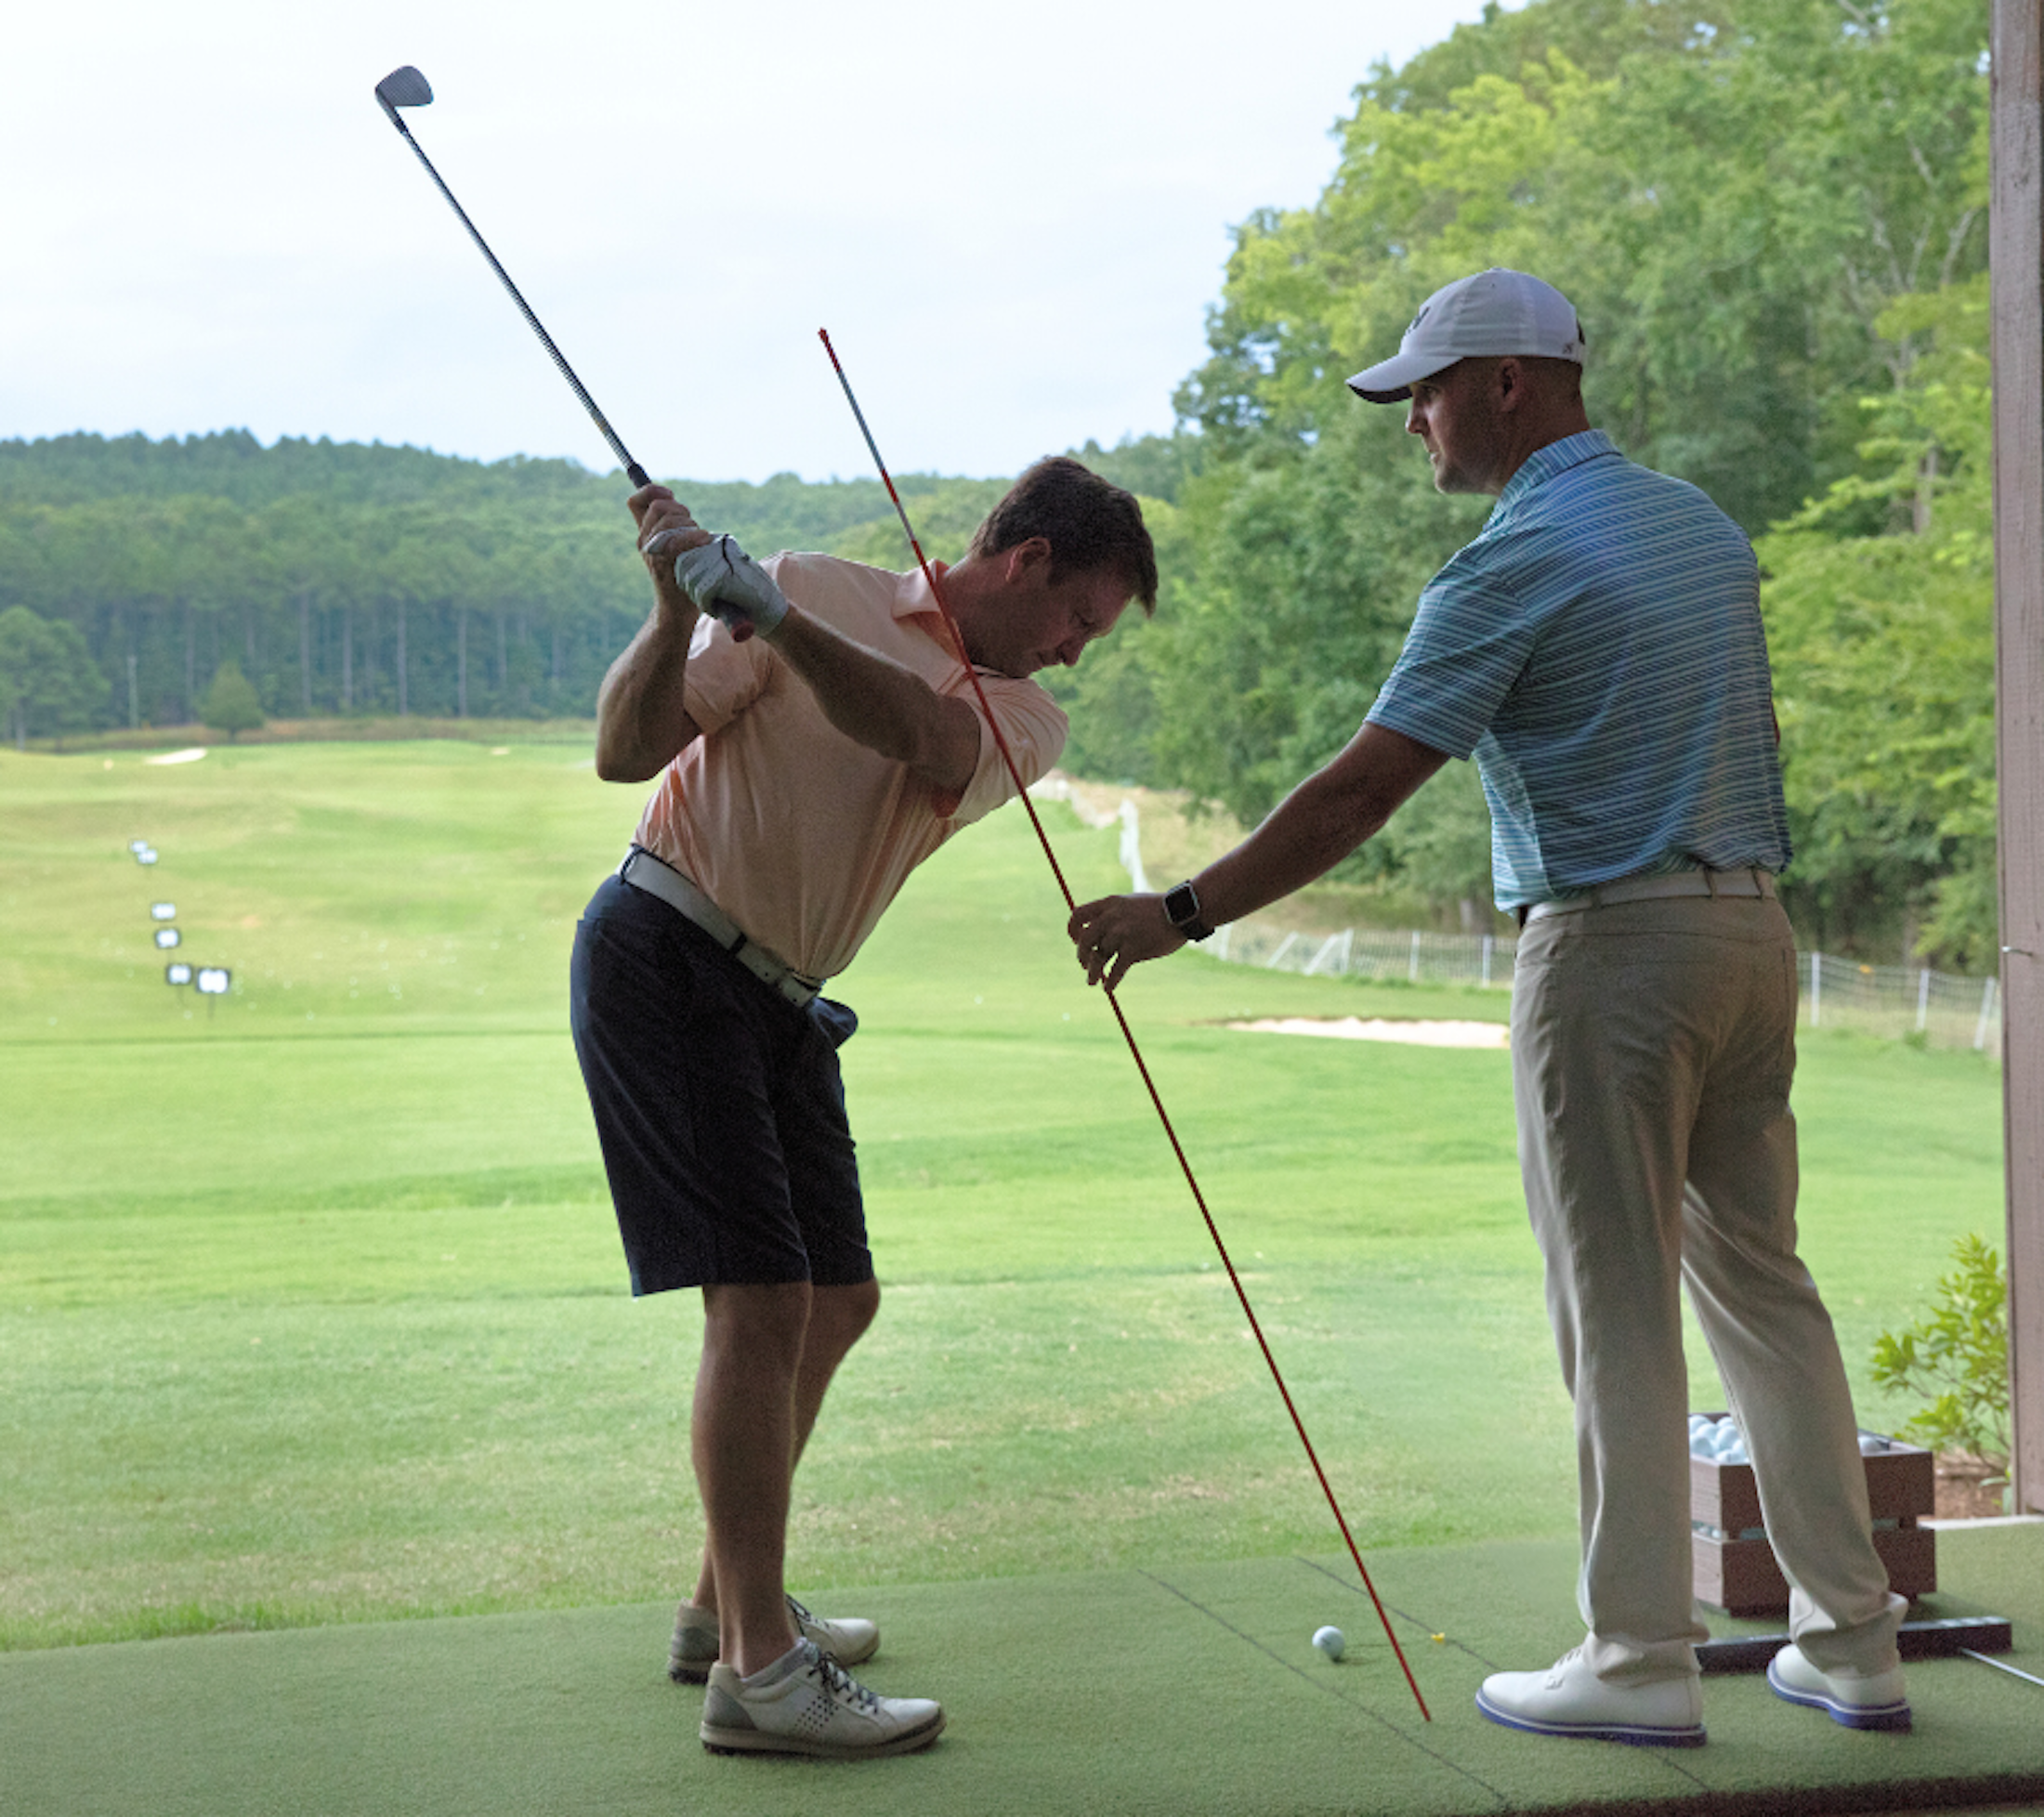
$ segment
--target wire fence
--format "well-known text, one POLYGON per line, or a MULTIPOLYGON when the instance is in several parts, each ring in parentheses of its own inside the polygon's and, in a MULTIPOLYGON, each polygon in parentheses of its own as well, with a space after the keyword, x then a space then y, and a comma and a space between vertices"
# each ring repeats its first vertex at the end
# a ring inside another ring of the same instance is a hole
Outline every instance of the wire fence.
MULTIPOLYGON (((2000 1054, 2001 1001, 1998 980, 1950 975, 1924 967, 1878 967, 1816 950, 1799 953, 1800 1019, 1808 1026, 1851 1029, 1893 1039, 1916 1039, 1930 1046, 2000 1054)), ((1251 921, 1218 929, 1209 949, 1223 961, 1315 975, 1511 988, 1516 943, 1509 937, 1351 928, 1329 935, 1304 935, 1251 921)))
POLYGON ((1346 929, 1330 935, 1301 935, 1251 921, 1219 928, 1209 949, 1225 961, 1310 974, 1401 980, 1411 983, 1446 983, 1510 988, 1515 943, 1507 937, 1454 935, 1417 931, 1346 929))
MULTIPOLYGON (((1923 967, 1876 966, 1815 950, 1799 953, 1800 1020, 1811 1027, 1841 1028, 1946 1049, 1970 1049, 1998 1059, 2001 1052, 2001 1000, 1998 978, 1956 976, 1923 967)), ((1205 949, 1225 961, 1309 974, 1510 989, 1516 943, 1512 937, 1351 928, 1330 935, 1307 935, 1253 920, 1221 927, 1205 949)), ((1120 860, 1138 892, 1150 889, 1141 856, 1141 831, 1136 803, 1125 796, 1116 810, 1086 803, 1064 778, 1053 777, 1035 792, 1069 802, 1090 825, 1120 824, 1120 860)))

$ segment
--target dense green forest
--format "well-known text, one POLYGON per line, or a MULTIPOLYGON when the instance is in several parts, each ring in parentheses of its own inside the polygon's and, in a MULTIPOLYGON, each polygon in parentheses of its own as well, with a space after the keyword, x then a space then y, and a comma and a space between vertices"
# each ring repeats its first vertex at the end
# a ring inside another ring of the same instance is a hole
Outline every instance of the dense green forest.
MULTIPOLYGON (((1540 271, 1572 295, 1589 330, 1591 413, 1633 457, 1701 484, 1753 535, 1762 554, 1798 856, 1788 897, 1804 934, 1835 948, 1990 965, 1996 942, 1985 278, 1985 0, 1532 0, 1361 82, 1318 202, 1243 222, 1209 325, 1210 356, 1177 393, 1178 433, 1081 453, 1150 501, 1166 579, 1161 608, 1055 682, 1075 716, 1071 762, 1095 774, 1186 789, 1251 820, 1351 736, 1396 650, 1420 585, 1482 518, 1483 502, 1437 498, 1397 411, 1358 404, 1342 379, 1393 348, 1418 303, 1443 281, 1491 263, 1540 271)), ((644 610, 618 479, 557 462, 466 463, 417 451, 232 436, 0 442, 0 700, 13 737, 193 719, 223 662, 234 661, 270 714, 585 714, 603 669, 644 610)), ((906 550, 877 481, 809 485, 785 474, 758 486, 675 482, 701 517, 758 547, 809 546, 899 566, 906 550)), ((1486 895, 1485 812, 1467 765, 1451 765, 1349 869, 1466 918, 1486 895)), ((901 487, 927 549, 952 556, 1003 482, 916 476, 901 487)))

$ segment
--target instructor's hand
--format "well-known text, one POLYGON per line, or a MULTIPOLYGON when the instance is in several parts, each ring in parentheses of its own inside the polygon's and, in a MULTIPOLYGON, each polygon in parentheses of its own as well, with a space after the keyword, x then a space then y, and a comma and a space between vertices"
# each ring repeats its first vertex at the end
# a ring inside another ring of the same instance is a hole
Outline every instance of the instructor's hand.
POLYGON ((1187 943, 1167 917, 1160 894, 1105 896, 1078 906, 1067 924, 1089 984, 1115 987, 1135 963, 1173 953, 1187 943))

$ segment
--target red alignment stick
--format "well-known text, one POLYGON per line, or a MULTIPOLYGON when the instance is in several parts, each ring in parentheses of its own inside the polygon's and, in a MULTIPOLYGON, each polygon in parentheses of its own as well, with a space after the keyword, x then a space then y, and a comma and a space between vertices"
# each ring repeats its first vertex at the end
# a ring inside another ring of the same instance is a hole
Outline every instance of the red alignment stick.
MULTIPOLYGON (((1226 1273, 1391 1646, 1424 1719, 1431 1721, 1430 1713, 1310 1439, 1112 987, 1106 987, 1107 999, 1226 1273)), ((924 554, 826 330, 818 332, 925 580, 929 585, 1010 776, 1069 910, 1077 906, 998 721, 992 712, 937 576, 924 554)))

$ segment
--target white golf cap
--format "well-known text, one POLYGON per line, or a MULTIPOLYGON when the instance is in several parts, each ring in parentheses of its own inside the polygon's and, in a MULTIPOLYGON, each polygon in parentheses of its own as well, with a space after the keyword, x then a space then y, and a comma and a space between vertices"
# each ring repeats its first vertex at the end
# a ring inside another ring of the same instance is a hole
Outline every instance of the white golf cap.
POLYGON ((1429 377, 1465 358, 1513 355, 1584 360, 1584 335, 1575 308, 1562 294, 1540 279, 1503 268, 1494 268, 1448 284, 1429 297, 1406 331, 1396 355, 1349 378, 1349 387, 1369 402, 1395 402, 1408 398, 1413 382, 1429 377))

